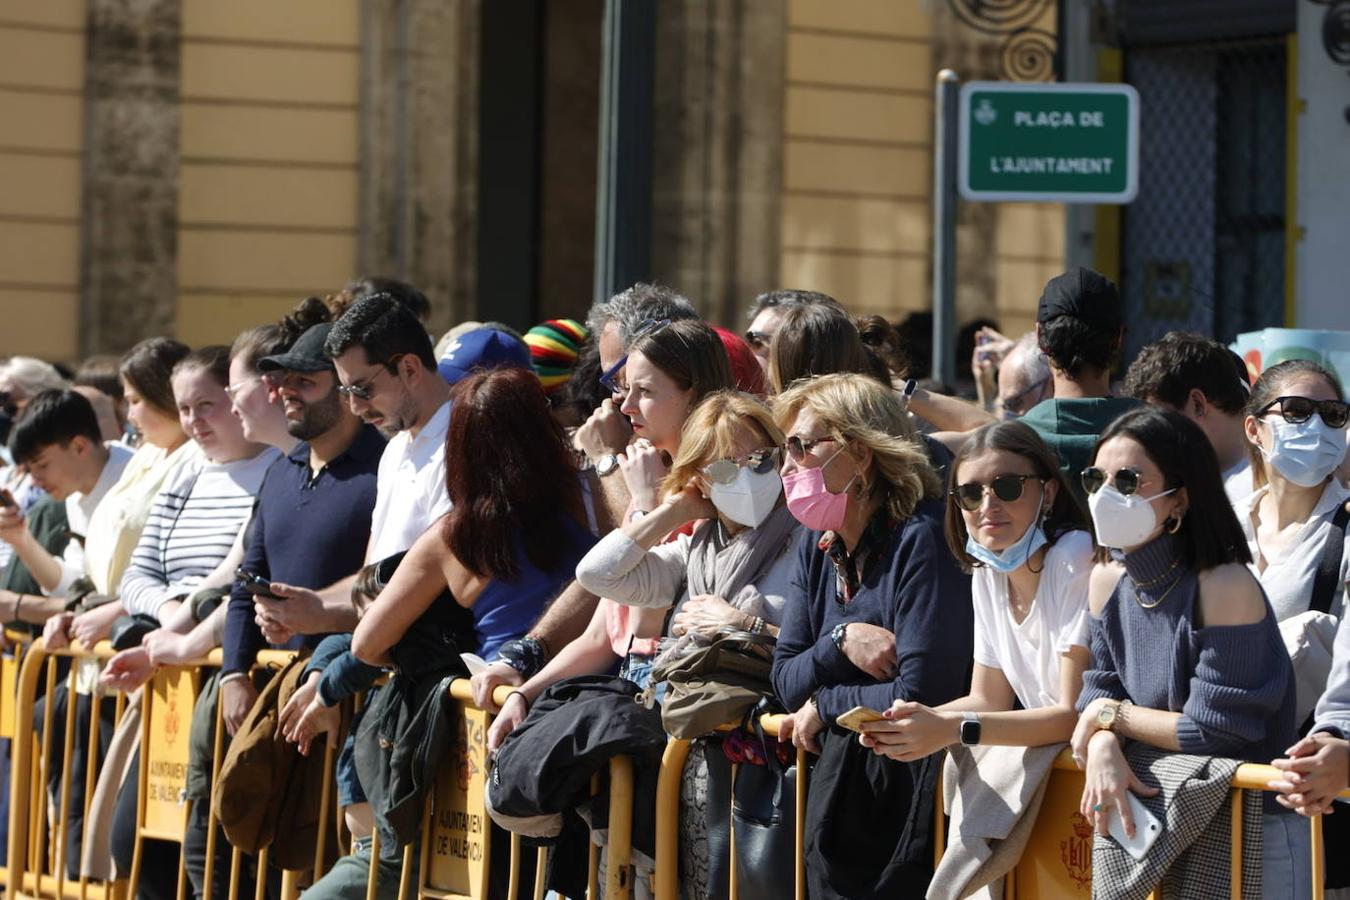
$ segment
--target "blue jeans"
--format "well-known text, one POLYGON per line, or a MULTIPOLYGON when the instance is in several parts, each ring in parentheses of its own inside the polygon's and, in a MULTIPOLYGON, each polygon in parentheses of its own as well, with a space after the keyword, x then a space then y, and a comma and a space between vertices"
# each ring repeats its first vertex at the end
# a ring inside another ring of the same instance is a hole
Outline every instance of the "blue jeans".
POLYGON ((1263 860, 1262 893, 1263 900, 1305 900, 1312 896, 1312 887, 1309 820, 1291 812, 1266 812, 1263 816, 1263 860))

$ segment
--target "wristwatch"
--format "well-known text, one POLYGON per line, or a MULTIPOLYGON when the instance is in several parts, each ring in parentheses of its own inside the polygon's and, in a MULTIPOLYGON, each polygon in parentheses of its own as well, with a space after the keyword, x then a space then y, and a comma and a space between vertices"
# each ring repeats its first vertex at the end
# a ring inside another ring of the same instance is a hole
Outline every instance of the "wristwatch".
POLYGON ((599 477, 606 477, 618 469, 618 458, 616 454, 610 453, 597 460, 595 464, 595 471, 599 477))
POLYGON ((634 509, 629 515, 627 521, 630 524, 636 523, 649 514, 649 511, 640 509, 634 509))
POLYGON ((1120 709, 1120 702, 1112 700, 1104 704, 1099 710, 1096 718, 1098 730, 1112 731, 1117 723, 1120 709))
POLYGON ((844 651, 843 644, 845 639, 847 626, 849 623, 845 622, 834 625, 830 633, 830 637, 832 641, 842 654, 844 651))
POLYGON ((978 745, 981 739, 981 724, 978 714, 974 712, 965 712, 960 727, 960 740, 963 745, 969 746, 978 745))

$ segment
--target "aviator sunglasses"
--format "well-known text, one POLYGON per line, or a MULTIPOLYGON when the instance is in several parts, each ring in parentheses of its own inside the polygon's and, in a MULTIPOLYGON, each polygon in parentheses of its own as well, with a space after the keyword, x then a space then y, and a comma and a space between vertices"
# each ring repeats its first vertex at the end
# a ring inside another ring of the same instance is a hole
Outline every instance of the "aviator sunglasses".
POLYGON ((1030 479, 1043 483, 1036 475, 1003 474, 995 477, 989 483, 971 482, 960 484, 950 491, 951 496, 962 509, 972 512, 980 510, 986 491, 991 492, 1000 502, 1011 503, 1018 501, 1024 494, 1026 481, 1030 479))
POLYGON ((744 467, 757 474, 764 474, 779 468, 779 452, 777 448, 762 448, 740 457, 719 459, 704 467, 702 471, 711 483, 726 485, 735 482, 740 467, 744 467))
POLYGON ((1337 400, 1313 400, 1309 398, 1297 396, 1283 396, 1275 399, 1260 409, 1258 416, 1263 417, 1271 413, 1273 407, 1278 404, 1281 408, 1278 413, 1288 424, 1304 424, 1316 413, 1320 416, 1327 427, 1334 429, 1344 428, 1350 420, 1350 404, 1337 400))

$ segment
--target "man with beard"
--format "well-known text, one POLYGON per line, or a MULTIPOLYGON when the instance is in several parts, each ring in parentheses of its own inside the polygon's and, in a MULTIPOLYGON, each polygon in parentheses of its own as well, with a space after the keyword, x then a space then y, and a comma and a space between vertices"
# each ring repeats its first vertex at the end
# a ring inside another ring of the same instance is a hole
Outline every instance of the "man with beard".
MULTIPOLYGON (((386 443, 377 430, 354 415, 341 400, 337 375, 322 348, 332 326, 326 323, 310 327, 287 352, 259 360, 258 368, 274 383, 286 417, 288 432, 302 442, 269 469, 260 492, 247 539, 243 570, 286 585, 322 588, 350 581, 363 557, 352 549, 367 546, 376 498, 377 470, 386 443)), ((254 600, 241 582, 236 582, 229 603, 224 637, 221 687, 224 719, 230 735, 234 733, 254 703, 257 693, 247 674, 266 638, 255 620, 254 600)), ((335 611, 311 631, 269 635, 288 648, 314 645, 324 633, 350 631, 357 621, 352 607, 335 611)))
MULTIPOLYGON (((416 317, 388 293, 376 293, 357 300, 332 326, 323 349, 335 368, 339 392, 352 413, 390 439, 379 462, 376 504, 364 546, 365 563, 374 563, 409 549, 415 540, 450 510, 444 465, 445 441, 450 417, 449 382, 438 369, 430 337, 416 317)), ((284 601, 257 598, 254 605, 265 635, 274 642, 294 635, 339 630, 329 626, 337 619, 353 626, 350 578, 321 590, 312 590, 287 582, 274 590, 284 601)), ((473 365, 491 367, 496 361, 481 355, 465 365, 465 374, 473 365)), ((521 365, 528 367, 528 351, 521 345, 521 365)))

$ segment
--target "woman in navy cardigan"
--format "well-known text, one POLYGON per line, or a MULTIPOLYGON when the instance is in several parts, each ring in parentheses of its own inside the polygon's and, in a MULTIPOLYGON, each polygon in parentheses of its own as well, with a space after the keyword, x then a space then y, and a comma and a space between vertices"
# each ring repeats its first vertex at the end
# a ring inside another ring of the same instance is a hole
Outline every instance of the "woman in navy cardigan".
POLYGON ((885 711, 896 699, 939 705, 964 694, 972 660, 973 623, 969 577, 961 572, 945 543, 940 483, 896 393, 866 375, 831 374, 797 384, 776 398, 775 417, 788 439, 782 479, 789 509, 808 529, 798 548, 798 566, 785 611, 771 675, 778 697, 792 713, 780 733, 799 747, 823 753, 809 788, 807 864, 811 896, 908 896, 932 870, 924 812, 931 823, 932 772, 876 757, 834 724, 836 717, 857 705, 885 711), (872 844, 877 867, 858 866, 860 844, 872 844))

